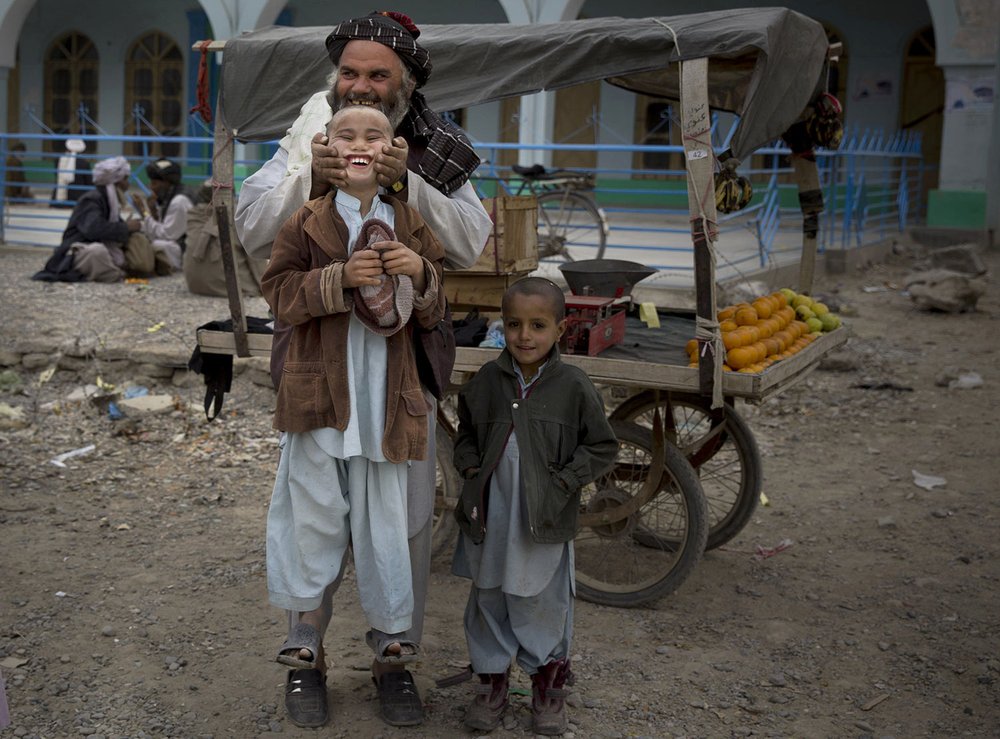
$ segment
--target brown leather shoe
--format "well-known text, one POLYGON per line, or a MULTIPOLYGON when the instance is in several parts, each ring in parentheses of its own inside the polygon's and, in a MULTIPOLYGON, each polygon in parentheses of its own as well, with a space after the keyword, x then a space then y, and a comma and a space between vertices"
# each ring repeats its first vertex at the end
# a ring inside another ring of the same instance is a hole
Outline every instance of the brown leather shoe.
POLYGON ((569 691, 565 690, 564 685, 572 683, 572 674, 568 657, 548 663, 540 668, 538 672, 532 676, 532 729, 534 733, 544 735, 562 735, 567 729, 568 722, 565 711, 565 699, 569 691))
POLYGON ((494 729, 500 724, 504 711, 508 704, 509 668, 505 673, 485 674, 479 674, 480 683, 472 688, 476 694, 465 715, 464 723, 467 728, 482 731, 490 731, 494 729))

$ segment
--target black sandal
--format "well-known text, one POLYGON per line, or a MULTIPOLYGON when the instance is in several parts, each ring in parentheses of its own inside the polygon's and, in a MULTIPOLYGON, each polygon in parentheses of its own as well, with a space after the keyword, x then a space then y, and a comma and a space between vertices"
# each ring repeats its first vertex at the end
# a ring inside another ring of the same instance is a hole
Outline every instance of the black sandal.
POLYGON ((372 679, 378 692, 380 718, 386 723, 393 726, 408 726, 419 725, 423 720, 423 706, 411 673, 405 670, 385 671, 378 680, 374 675, 372 679))
POLYGON ((326 676, 318 669, 289 670, 285 691, 285 706, 288 719, 297 726, 307 728, 322 727, 328 722, 329 716, 328 699, 326 685, 326 676))

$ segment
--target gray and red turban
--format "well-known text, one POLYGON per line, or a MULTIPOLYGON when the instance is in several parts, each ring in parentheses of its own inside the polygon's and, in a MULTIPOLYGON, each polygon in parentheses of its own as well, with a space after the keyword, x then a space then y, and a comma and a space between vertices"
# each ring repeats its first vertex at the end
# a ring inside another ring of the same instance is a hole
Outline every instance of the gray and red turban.
POLYGON ((347 43, 353 40, 373 41, 389 47, 396 53, 412 72, 416 81, 416 86, 420 87, 427 82, 432 68, 428 52, 415 41, 421 33, 410 18, 404 14, 391 11, 376 11, 366 16, 344 21, 337 25, 327 38, 325 44, 332 62, 336 66, 347 43))

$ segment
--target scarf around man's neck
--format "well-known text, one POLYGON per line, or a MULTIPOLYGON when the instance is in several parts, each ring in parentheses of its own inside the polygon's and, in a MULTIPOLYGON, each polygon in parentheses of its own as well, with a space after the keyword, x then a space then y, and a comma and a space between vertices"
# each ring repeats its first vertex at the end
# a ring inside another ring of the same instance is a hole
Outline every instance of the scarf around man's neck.
POLYGON ((409 109, 398 133, 405 138, 412 148, 415 141, 422 150, 417 166, 422 177, 445 195, 449 195, 463 185, 479 166, 480 161, 466 135, 462 130, 429 108, 422 94, 415 91, 411 96, 409 109))

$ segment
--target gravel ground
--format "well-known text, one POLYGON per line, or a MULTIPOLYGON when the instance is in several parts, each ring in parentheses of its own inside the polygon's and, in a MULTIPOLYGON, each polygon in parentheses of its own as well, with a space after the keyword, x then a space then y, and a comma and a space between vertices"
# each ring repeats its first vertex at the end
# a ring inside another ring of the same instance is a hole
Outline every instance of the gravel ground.
MULTIPOLYGON (((648 607, 625 610, 578 602, 573 659, 577 678, 570 710, 573 735, 583 737, 984 737, 1000 735, 998 557, 996 475, 1000 297, 993 283, 974 313, 954 315, 918 312, 898 287, 921 253, 908 248, 887 261, 847 275, 821 277, 818 290, 842 305, 853 336, 845 348, 806 380, 759 406, 739 406, 761 448, 768 501, 734 541, 707 553, 679 591, 648 607), (983 384, 973 390, 946 387, 961 369, 978 372, 983 384), (913 470, 947 480, 929 489, 915 485, 913 470), (754 553, 787 540, 791 545, 769 558, 754 553)), ((185 370, 197 325, 228 315, 226 300, 189 296, 180 276, 152 280, 148 285, 42 284, 27 279, 45 260, 41 250, 0 249, 0 369, 6 368, 0 388, 0 668, 6 681, 13 723, 0 737, 235 737, 311 733, 287 723, 280 697, 285 674, 271 659, 282 638, 282 614, 265 603, 263 524, 278 450, 270 422, 274 399, 261 360, 241 360, 221 418, 205 422, 202 378, 185 370), (106 406, 73 394, 98 380, 168 398, 163 410, 110 419, 106 406), (52 458, 91 445, 95 449, 55 465, 52 458)), ((354 583, 345 585, 329 636, 332 721, 321 735, 342 737, 459 736, 469 687, 434 688, 433 680, 466 664, 460 619, 467 585, 450 575, 445 555, 433 567, 423 659, 415 673, 428 710, 426 723, 413 729, 391 729, 377 719, 354 583)), ((527 696, 517 693, 497 737, 530 735, 527 696)), ((265 314, 260 300, 250 303, 250 315, 265 314)), ((517 688, 528 689, 526 676, 515 674, 517 688)), ((984 256, 995 275, 999 256, 984 256)))

